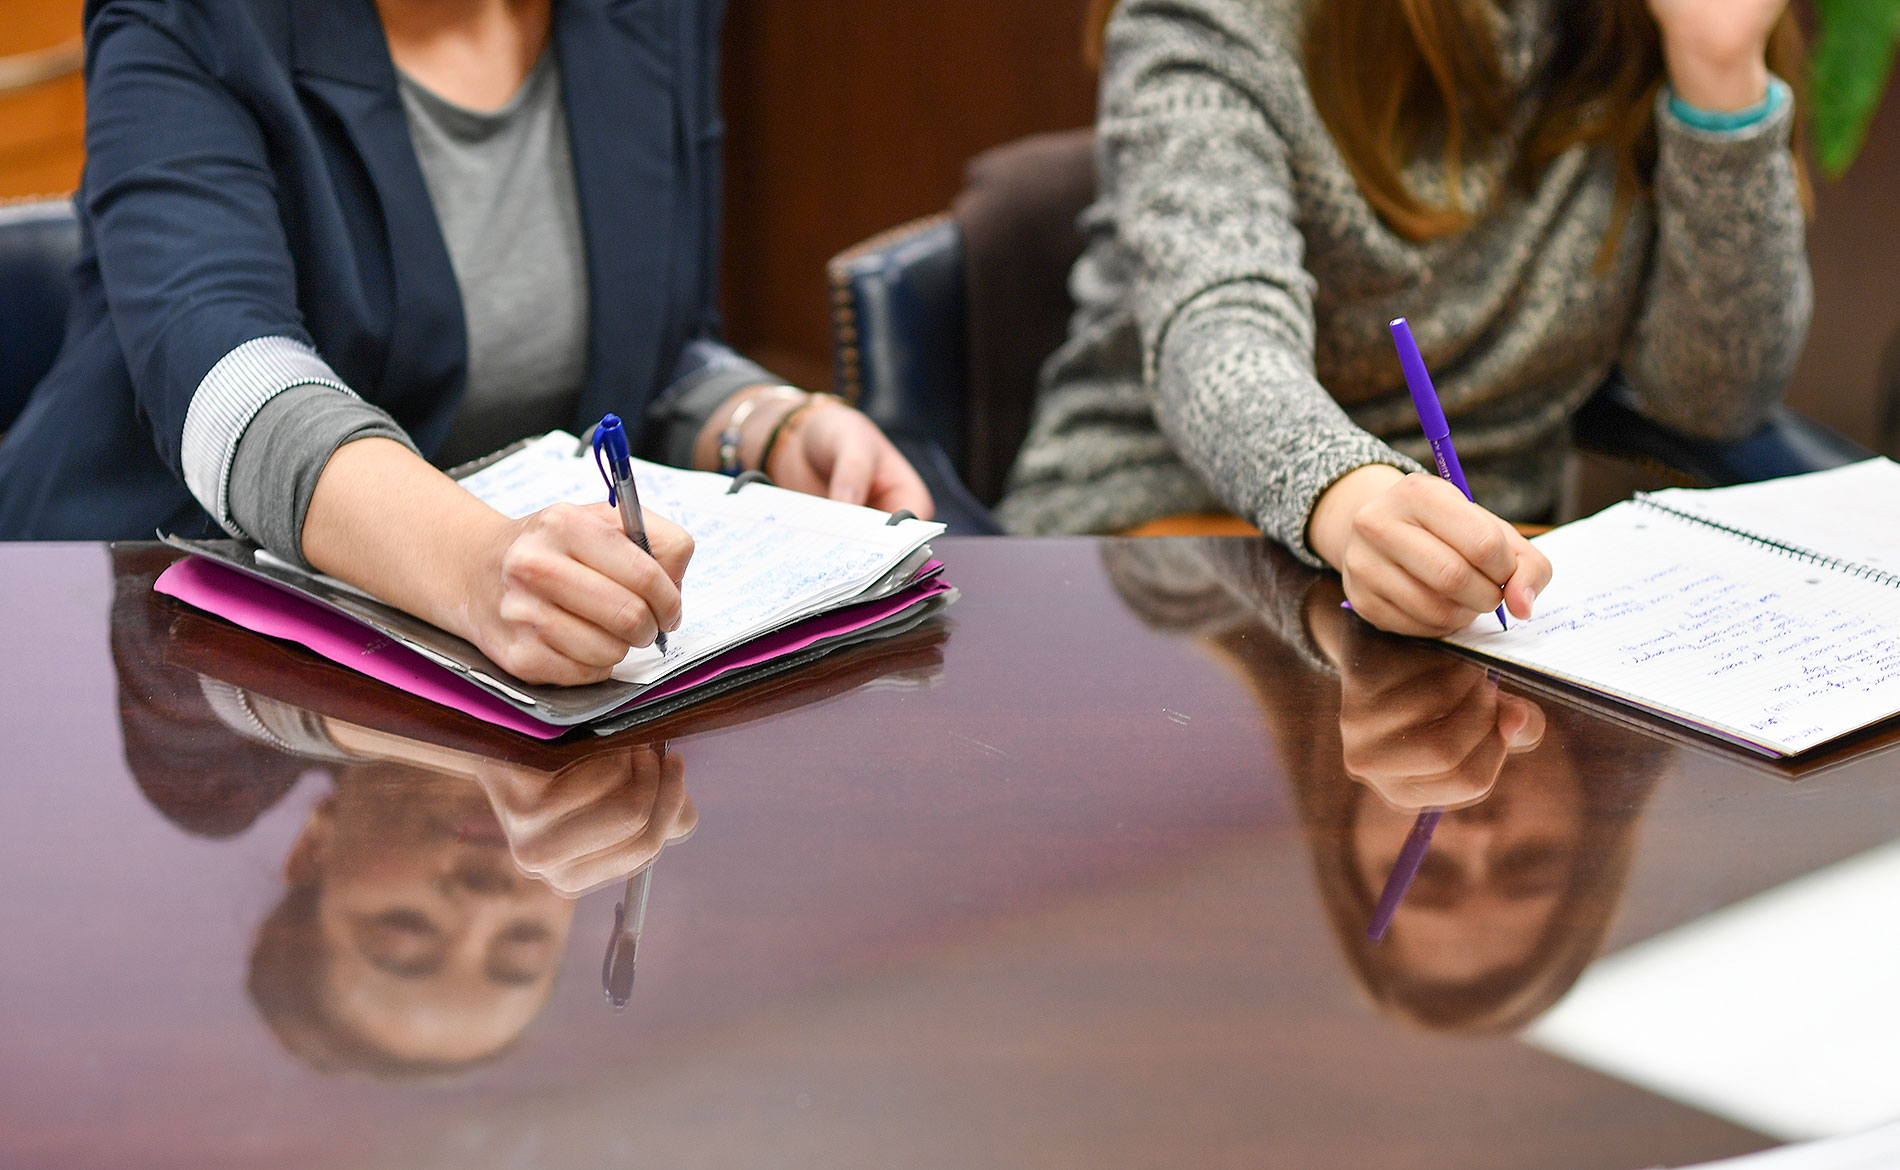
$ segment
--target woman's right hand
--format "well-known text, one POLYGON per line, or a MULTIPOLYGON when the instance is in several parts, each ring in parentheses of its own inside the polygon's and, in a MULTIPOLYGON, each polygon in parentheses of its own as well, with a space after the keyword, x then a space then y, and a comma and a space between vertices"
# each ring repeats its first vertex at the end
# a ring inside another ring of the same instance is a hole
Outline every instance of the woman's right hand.
POLYGON ((1547 586, 1553 573, 1549 560, 1509 524, 1470 501, 1450 482, 1422 473, 1406 474, 1388 465, 1369 465, 1347 473, 1322 494, 1313 511, 1307 538, 1314 551, 1339 571, 1354 611, 1383 630, 1407 635, 1442 636, 1461 629, 1502 602, 1516 617, 1529 618, 1535 596, 1547 586))
POLYGON ((682 616, 680 585, 695 546, 687 532, 649 510, 644 516, 652 556, 642 552, 625 534, 615 509, 604 503, 584 507, 562 503, 496 527, 471 569, 465 618, 477 646, 503 669, 526 682, 574 685, 603 681, 632 648, 651 645, 657 631, 677 629, 682 616))
POLYGON ((312 565, 471 642, 503 669, 526 682, 575 686, 604 680, 631 648, 651 644, 656 630, 676 628, 681 618, 680 583, 694 548, 690 536, 651 511, 645 515, 652 557, 628 539, 613 508, 556 505, 515 521, 503 516, 400 443, 375 436, 346 443, 331 455, 315 487, 302 531, 303 552, 312 565))

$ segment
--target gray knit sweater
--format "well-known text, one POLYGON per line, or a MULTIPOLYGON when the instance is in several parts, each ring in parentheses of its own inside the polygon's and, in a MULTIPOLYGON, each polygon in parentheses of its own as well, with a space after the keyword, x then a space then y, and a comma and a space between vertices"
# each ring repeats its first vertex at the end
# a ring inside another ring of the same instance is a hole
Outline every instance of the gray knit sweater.
MULTIPOLYGON (((1516 0, 1503 15, 1506 68, 1525 94, 1519 126, 1482 167, 1469 167, 1464 206, 1489 208, 1476 226, 1454 237, 1412 244, 1388 229, 1361 194, 1314 105, 1304 77, 1301 0, 1125 0, 1109 30, 1098 130, 1099 199, 1082 221, 1092 240, 1070 279, 1077 306, 1069 340, 1046 365, 1031 429, 998 514, 1012 532, 1113 531, 1165 514, 1226 506, 1313 564, 1304 529, 1316 498, 1349 469, 1380 462, 1412 470, 1428 455, 1385 324, 1406 315, 1435 377, 1475 498, 1505 518, 1536 518, 1556 504, 1568 443, 1568 419, 1614 367, 1621 367, 1650 417, 1693 435, 1744 434, 1779 395, 1799 355, 1812 305, 1803 218, 1790 142, 1792 103, 1746 129, 1712 134, 1689 127, 1659 102, 1654 200, 1634 208, 1607 272, 1594 267, 1615 207, 1615 166, 1605 151, 1577 148, 1550 165, 1529 193, 1496 181, 1528 126, 1562 0, 1516 0)), ((1406 173, 1417 192, 1442 200, 1442 166, 1422 157, 1406 173)))

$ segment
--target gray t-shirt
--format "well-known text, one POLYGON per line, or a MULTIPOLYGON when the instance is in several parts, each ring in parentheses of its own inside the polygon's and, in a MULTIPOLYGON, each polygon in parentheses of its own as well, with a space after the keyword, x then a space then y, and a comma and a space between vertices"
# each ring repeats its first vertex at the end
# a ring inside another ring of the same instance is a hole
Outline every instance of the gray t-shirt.
MULTIPOLYGON (((587 256, 557 58, 550 49, 506 106, 489 114, 456 107, 403 76, 398 81, 413 143, 461 292, 469 347, 466 392, 436 461, 446 468, 487 453, 518 438, 570 424, 585 383, 589 312, 587 256)), ((239 438, 229 466, 229 512, 238 530, 272 552, 300 563, 303 524, 314 489, 331 455, 347 441, 380 436, 415 446, 387 413, 346 392, 332 377, 323 384, 292 382, 257 411, 239 438)), ((710 337, 687 342, 668 387, 646 410, 655 455, 685 467, 706 421, 731 394, 746 386, 780 380, 710 337)), ((265 339, 251 345, 302 350, 288 339, 265 339)))
POLYGON ((557 63, 546 51, 513 98, 497 112, 476 112, 443 100, 404 74, 398 80, 411 136, 461 291, 468 339, 467 392, 437 459, 447 467, 488 453, 520 436, 565 426, 571 418, 586 376, 589 296, 586 252, 557 63))
MULTIPOLYGON (((466 391, 436 461, 447 467, 487 453, 514 439, 569 424, 586 377, 589 303, 586 254, 557 62, 552 50, 545 53, 512 99, 498 111, 478 113, 445 101, 405 75, 398 82, 415 149, 461 292, 469 346, 466 391)), ((316 482, 331 454, 347 441, 375 435, 410 442, 383 410, 324 386, 299 386, 277 395, 257 414, 239 442, 231 470, 230 509, 239 526, 267 549, 299 550, 302 525, 316 482)))

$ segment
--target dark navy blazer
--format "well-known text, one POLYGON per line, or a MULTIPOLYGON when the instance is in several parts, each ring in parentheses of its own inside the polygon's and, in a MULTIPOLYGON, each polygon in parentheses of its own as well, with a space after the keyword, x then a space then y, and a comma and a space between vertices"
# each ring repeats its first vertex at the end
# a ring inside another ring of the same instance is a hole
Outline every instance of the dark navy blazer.
MULTIPOLYGON (((373 0, 88 0, 88 159, 77 201, 83 240, 63 352, 0 447, 0 539, 149 539, 157 528, 187 534, 219 531, 184 486, 181 435, 194 390, 218 361, 247 340, 280 335, 307 342, 363 397, 389 411, 428 455, 443 440, 464 388, 467 350, 459 290, 410 139, 391 58, 373 0)), ((591 314, 587 380, 573 425, 582 429, 611 409, 633 422, 672 379, 687 341, 714 332, 722 127, 717 106, 717 41, 724 0, 555 0, 553 21, 588 256, 591 314)))

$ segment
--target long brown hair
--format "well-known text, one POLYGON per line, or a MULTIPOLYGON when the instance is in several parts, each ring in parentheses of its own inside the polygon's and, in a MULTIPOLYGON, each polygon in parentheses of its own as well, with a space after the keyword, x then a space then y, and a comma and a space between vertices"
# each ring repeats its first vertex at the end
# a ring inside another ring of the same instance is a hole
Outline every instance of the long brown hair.
MULTIPOLYGON (((1306 56, 1309 85, 1320 112, 1367 199, 1397 233, 1414 242, 1453 234, 1469 226, 1481 209, 1464 207, 1460 195, 1465 162, 1507 129, 1517 97, 1502 71, 1495 10, 1482 0, 1320 0, 1308 26, 1306 56), (1436 206, 1419 197, 1403 180, 1403 168, 1429 136, 1441 143, 1448 202, 1436 206)), ((1577 145, 1600 145, 1614 158, 1618 179, 1617 209, 1607 248, 1618 234, 1633 201, 1647 192, 1657 156, 1653 108, 1666 76, 1660 33, 1644 0, 1586 0, 1565 5, 1555 54, 1543 84, 1539 111, 1508 180, 1525 189, 1548 164, 1577 145)), ((1769 67, 1798 84, 1803 54, 1801 36, 1792 15, 1785 15, 1770 40, 1769 67)))
MULTIPOLYGON (((1462 206, 1464 164, 1505 131, 1519 99, 1502 69, 1495 8, 1486 0, 1317 0, 1311 13, 1305 48, 1308 81, 1318 109, 1367 199, 1396 233, 1415 242, 1454 234, 1471 225, 1483 209, 1462 206), (1429 203, 1403 181, 1404 167, 1429 137, 1442 146, 1447 204, 1429 203)), ((1601 145, 1616 160, 1619 199, 1604 256, 1612 249, 1634 200, 1647 194, 1657 152, 1652 108, 1666 77, 1660 34, 1644 0, 1575 0, 1564 5, 1559 44, 1544 83, 1540 110, 1508 181, 1527 189, 1547 164, 1577 145, 1601 145)), ((1793 13, 1784 16, 1770 39, 1767 64, 1802 95, 1804 47, 1793 13)), ((1090 60, 1099 64, 1100 36, 1117 0, 1089 0, 1090 60)), ((1804 203, 1809 193, 1804 170, 1801 175, 1804 203)))

